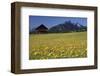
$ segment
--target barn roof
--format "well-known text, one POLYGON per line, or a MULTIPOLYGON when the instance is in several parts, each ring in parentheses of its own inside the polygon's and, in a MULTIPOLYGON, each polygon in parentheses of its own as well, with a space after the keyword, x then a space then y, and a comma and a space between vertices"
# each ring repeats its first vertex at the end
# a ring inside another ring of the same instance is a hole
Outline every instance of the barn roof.
POLYGON ((42 24, 36 28, 36 30, 41 29, 49 29, 44 25, 42 24))

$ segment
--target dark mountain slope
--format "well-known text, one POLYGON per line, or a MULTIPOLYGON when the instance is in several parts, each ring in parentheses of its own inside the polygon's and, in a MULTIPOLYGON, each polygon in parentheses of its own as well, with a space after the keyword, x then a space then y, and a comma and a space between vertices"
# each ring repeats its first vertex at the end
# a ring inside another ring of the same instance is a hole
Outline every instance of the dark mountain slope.
POLYGON ((61 32, 73 32, 76 31, 74 32, 82 31, 86 31, 87 29, 87 27, 79 24, 77 24, 79 23, 75 24, 70 21, 67 21, 61 24, 59 24, 50 28, 49 31, 50 32, 54 33, 58 32, 56 33, 61 32))

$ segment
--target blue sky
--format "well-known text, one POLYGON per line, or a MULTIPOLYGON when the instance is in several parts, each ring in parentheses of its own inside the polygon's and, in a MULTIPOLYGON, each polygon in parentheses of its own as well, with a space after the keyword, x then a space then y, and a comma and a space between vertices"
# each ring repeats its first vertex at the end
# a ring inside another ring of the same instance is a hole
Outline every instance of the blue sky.
POLYGON ((77 17, 63 17, 49 16, 29 16, 29 29, 32 30, 30 29, 35 28, 42 24, 44 24, 46 27, 51 28, 51 27, 56 25, 59 24, 64 23, 66 21, 71 21, 73 23, 78 23, 84 26, 87 26, 87 18, 83 18, 79 17, 81 18, 77 17))

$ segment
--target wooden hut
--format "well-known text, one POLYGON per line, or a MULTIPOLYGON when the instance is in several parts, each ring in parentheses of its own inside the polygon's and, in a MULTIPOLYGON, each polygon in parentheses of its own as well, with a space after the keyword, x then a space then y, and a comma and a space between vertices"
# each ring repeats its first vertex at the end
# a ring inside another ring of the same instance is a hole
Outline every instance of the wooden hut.
POLYGON ((47 33, 48 32, 48 28, 44 25, 42 24, 35 29, 37 34, 38 32, 39 34, 43 33, 47 33))

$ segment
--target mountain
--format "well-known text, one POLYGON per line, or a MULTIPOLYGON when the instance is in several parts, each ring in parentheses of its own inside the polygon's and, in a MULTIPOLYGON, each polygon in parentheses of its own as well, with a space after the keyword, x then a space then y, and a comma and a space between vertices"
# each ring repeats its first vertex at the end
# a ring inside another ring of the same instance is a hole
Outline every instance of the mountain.
MULTIPOLYGON (((56 25, 48 29, 48 33, 57 33, 70 32, 78 32, 87 31, 87 26, 84 26, 78 23, 73 23, 70 21, 66 21, 66 22, 56 25)), ((36 33, 36 30, 37 26, 36 28, 32 28, 29 32, 30 34, 35 33, 36 33)))
POLYGON ((87 27, 82 25, 78 23, 75 23, 77 24, 70 22, 72 21, 67 21, 61 24, 56 25, 50 28, 48 31, 52 33, 56 33, 60 32, 58 33, 63 32, 73 32, 76 31, 74 32, 82 31, 86 31, 87 29, 87 27))

